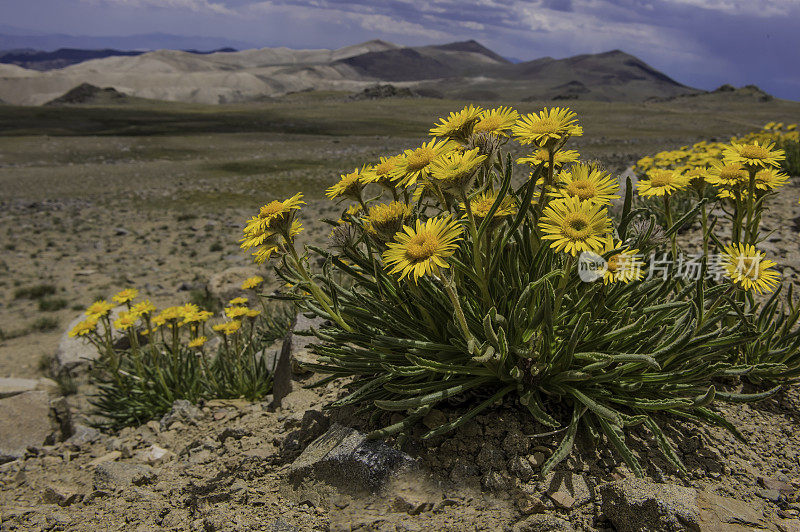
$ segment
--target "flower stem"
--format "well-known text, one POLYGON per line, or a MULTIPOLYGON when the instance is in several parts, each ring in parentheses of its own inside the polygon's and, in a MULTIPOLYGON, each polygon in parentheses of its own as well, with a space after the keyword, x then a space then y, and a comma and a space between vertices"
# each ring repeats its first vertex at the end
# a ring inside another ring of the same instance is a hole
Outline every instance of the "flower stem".
POLYGON ((467 324, 466 320, 453 279, 447 275, 443 275, 444 287, 453 305, 457 320, 468 344, 472 343, 474 338, 467 324))
POLYGON ((288 246, 295 266, 307 284, 314 298, 333 319, 340 326, 348 332, 354 331, 331 306, 332 301, 313 280, 307 272, 295 250, 293 243, 288 246))
MULTIPOLYGON (((668 194, 664 196, 664 200, 665 216, 667 224, 668 230, 672 228, 673 223, 670 202, 670 197, 668 194)), ((671 248, 673 260, 677 260, 677 231, 674 231, 671 236, 671 248)))

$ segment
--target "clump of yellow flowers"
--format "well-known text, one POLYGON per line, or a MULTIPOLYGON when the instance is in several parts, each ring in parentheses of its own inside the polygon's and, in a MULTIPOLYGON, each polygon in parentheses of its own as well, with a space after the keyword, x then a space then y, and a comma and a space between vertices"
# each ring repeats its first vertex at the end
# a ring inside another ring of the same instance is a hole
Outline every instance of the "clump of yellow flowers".
MULTIPOLYGON (((709 407, 716 401, 761 400, 800 375, 800 336, 794 332, 800 311, 791 296, 784 306, 776 296, 762 302, 759 293, 780 292, 780 277, 772 260, 759 248, 759 226, 766 196, 787 181, 779 166, 795 128, 773 125, 757 136, 733 139, 731 143, 703 143, 638 161, 636 179, 623 183, 599 164, 583 161, 569 143, 586 132, 575 111, 561 106, 524 114, 505 106, 492 109, 471 105, 438 120, 430 130, 431 140, 347 172, 324 195, 342 203, 342 217, 334 223, 330 248, 297 246, 301 196, 267 204, 245 227, 242 247, 255 250, 256 262, 277 258, 276 272, 288 283, 285 295, 302 309, 327 320, 313 349, 320 357, 309 369, 344 378, 351 394, 335 403, 385 411, 373 438, 406 433, 434 408, 452 411, 446 423, 430 428, 423 438, 436 438, 468 422, 477 414, 501 404, 526 409, 545 432, 561 435, 561 442, 542 470, 547 473, 569 454, 579 428, 604 437, 638 475, 645 469, 625 441, 630 426, 644 426, 676 468, 684 467, 654 413, 734 428, 709 407), (718 188, 731 225, 729 236, 722 236, 708 187, 718 188), (719 384, 744 375, 764 388, 754 394, 740 394, 719 384), (699 218, 703 234, 697 243, 679 239, 677 231, 699 218), (505 148, 514 141, 530 151, 515 162, 505 148), (467 407, 454 408, 445 400, 460 396, 467 407), (687 208, 673 200, 678 194, 690 194, 687 208)), ((233 307, 229 317, 245 312, 233 307)))
POLYGON ((195 402, 204 398, 244 398, 255 400, 264 396, 270 391, 272 367, 263 355, 264 348, 285 332, 289 317, 285 315, 272 316, 262 296, 264 277, 254 276, 244 280, 241 289, 249 296, 239 296, 229 301, 219 317, 193 303, 167 307, 160 310, 147 299, 137 302, 138 292, 135 288, 124 289, 112 297, 111 302, 99 299, 86 309, 87 318, 76 325, 68 334, 92 343, 100 354, 91 375, 100 389, 93 402, 109 427, 117 427, 143 422, 163 414, 175 399, 185 399, 195 402))

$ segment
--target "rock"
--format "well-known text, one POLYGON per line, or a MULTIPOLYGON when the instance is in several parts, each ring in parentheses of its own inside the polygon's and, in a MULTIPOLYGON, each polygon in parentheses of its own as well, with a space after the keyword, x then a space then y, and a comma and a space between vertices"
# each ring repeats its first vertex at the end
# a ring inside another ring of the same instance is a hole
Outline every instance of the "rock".
MULTIPOLYGON (((594 494, 594 486, 591 487, 585 476, 570 472, 558 471, 549 473, 539 485, 542 490, 552 498, 555 493, 562 493, 557 497, 566 503, 573 499, 572 503, 568 507, 576 506, 581 506, 591 501, 594 494)), ((553 500, 559 505, 559 501, 554 498, 553 500)))
POLYGON ((758 489, 757 494, 764 499, 773 502, 779 502, 781 497, 781 493, 777 490, 769 489, 758 489))
POLYGON ((513 532, 573 532, 574 529, 570 522, 552 515, 542 514, 535 514, 529 516, 515 524, 513 528, 513 532))
POLYGON ((168 429, 173 424, 177 422, 181 422, 185 424, 194 425, 204 417, 202 410, 187 400, 177 400, 173 402, 172 409, 163 416, 157 426, 162 430, 168 429))
POLYGON ((783 494, 790 494, 794 492, 794 488, 791 483, 781 480, 771 478, 767 477, 759 477, 758 480, 759 485, 768 490, 774 490, 779 492, 783 494))
MULTIPOLYGON (((250 266, 245 266, 241 267, 234 267, 226 269, 211 276, 206 286, 207 292, 223 306, 227 305, 230 300, 241 296, 252 298, 253 295, 251 291, 241 289, 242 283, 248 278, 256 275, 260 272, 256 267, 250 266)), ((242 257, 236 256, 237 259, 242 257)))
POLYGON ((28 447, 40 447, 52 439, 55 429, 50 413, 50 403, 48 393, 41 391, 28 391, 0 400, 0 464, 22 457, 28 447))
MULTIPOLYGON (((91 363, 99 357, 96 347, 90 342, 84 338, 78 337, 70 337, 69 332, 79 323, 88 317, 83 314, 72 320, 61 337, 51 364, 52 374, 57 376, 68 375, 74 376, 85 372, 91 363)), ((124 347, 128 343, 128 336, 123 332, 112 328, 112 340, 116 346, 124 347)), ((111 311, 110 320, 114 321, 122 311, 127 310, 126 306, 119 306, 111 311)))
POLYGON ((300 428, 289 434, 281 446, 281 452, 286 455, 290 455, 298 453, 303 449, 308 442, 317 438, 323 434, 330 427, 330 420, 319 410, 310 409, 304 412, 300 428))
POLYGON ((124 456, 120 450, 114 450, 102 456, 96 458, 89 462, 88 465, 90 467, 95 467, 101 464, 115 461, 124 456))
POLYGON ((291 360, 291 354, 293 339, 292 331, 290 330, 284 340, 279 354, 277 360, 274 364, 272 393, 273 397, 271 408, 276 409, 281 407, 283 399, 292 392, 293 387, 292 383, 291 360))
POLYGON ((548 494, 549 496, 555 503, 559 507, 563 509, 568 509, 572 508, 575 504, 576 500, 568 493, 564 491, 556 491, 558 492, 548 494))
POLYGON ((440 410, 432 409, 429 413, 424 416, 422 421, 425 426, 429 429, 434 429, 448 422, 447 416, 440 410))
POLYGON ((691 530, 696 531, 700 530, 700 512, 696 501, 697 493, 694 489, 668 484, 653 483, 642 479, 629 478, 598 486, 602 501, 602 512, 612 523, 618 532, 637 532, 653 530, 672 532, 691 530))
POLYGON ((87 426, 80 423, 74 423, 72 426, 72 434, 66 441, 66 443, 79 447, 92 443, 102 438, 103 434, 98 430, 92 427, 87 426))
POLYGON ((150 465, 157 465, 169 461, 175 456, 172 452, 157 445, 152 445, 139 455, 140 460, 150 465))
POLYGON ((6 378, 0 378, 0 399, 27 392, 36 390, 38 385, 38 380, 32 379, 6 378))
POLYGON ((732 498, 724 497, 708 491, 697 494, 697 504, 700 510, 700 522, 702 530, 723 530, 733 532, 739 531, 743 532, 752 530, 756 528, 770 528, 763 518, 763 512, 755 509, 747 503, 732 498))
POLYGON ((794 519, 781 519, 776 521, 776 523, 780 532, 800 532, 800 520, 794 519))
POLYGON ((376 440, 368 440, 365 435, 351 428, 334 423, 326 433, 311 443, 292 464, 289 469, 290 478, 297 481, 310 475, 342 489, 347 489, 355 492, 376 491, 381 488, 388 478, 402 468, 412 466, 416 463, 411 457, 376 440))
POLYGON ((296 320, 287 338, 291 340, 291 346, 290 350, 292 371, 297 375, 301 375, 310 372, 302 365, 317 362, 317 356, 309 350, 309 346, 316 344, 316 339, 311 332, 312 328, 317 329, 325 322, 320 318, 309 318, 301 313, 296 318, 296 320))
POLYGON ((44 504, 58 504, 59 506, 66 507, 74 503, 79 502, 83 499, 83 494, 62 487, 48 486, 43 491, 41 497, 44 504))
POLYGON ((131 486, 140 486, 153 482, 157 476, 154 471, 150 466, 118 462, 106 462, 97 466, 94 473, 93 484, 95 490, 108 491, 131 486))

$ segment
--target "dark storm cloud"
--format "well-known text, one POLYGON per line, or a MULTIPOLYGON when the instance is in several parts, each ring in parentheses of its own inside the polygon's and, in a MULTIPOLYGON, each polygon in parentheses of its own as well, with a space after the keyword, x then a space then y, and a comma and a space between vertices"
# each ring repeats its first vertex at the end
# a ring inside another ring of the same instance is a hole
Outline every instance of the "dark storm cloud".
POLYGON ((218 36, 272 46, 311 47, 336 47, 374 38, 412 45, 470 39, 478 40, 501 54, 526 60, 544 56, 562 57, 620 49, 638 56, 683 83, 709 89, 724 83, 754 83, 779 96, 800 99, 800 35, 795 26, 800 17, 800 0, 390 0, 380 3, 371 0, 30 0, 0 7, 0 14, 5 23, 41 30, 69 33, 113 34, 159 32, 218 36))

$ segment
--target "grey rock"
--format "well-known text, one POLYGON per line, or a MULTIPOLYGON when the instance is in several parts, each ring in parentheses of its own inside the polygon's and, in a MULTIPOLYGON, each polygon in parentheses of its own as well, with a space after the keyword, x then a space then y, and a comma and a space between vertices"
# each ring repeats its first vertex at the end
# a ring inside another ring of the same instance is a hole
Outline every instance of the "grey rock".
MULTIPOLYGON (((208 293, 218 301, 222 305, 226 305, 231 299, 242 296, 252 298, 252 292, 241 289, 241 284, 248 278, 258 274, 258 269, 253 266, 243 266, 241 267, 234 267, 226 269, 211 276, 206 286, 208 293)), ((244 255, 237 255, 234 260, 241 259, 244 255)))
POLYGON ((774 502, 779 502, 781 497, 781 493, 777 490, 773 489, 758 489, 757 492, 760 497, 769 501, 774 502))
POLYGON ((151 483, 156 479, 155 471, 150 466, 120 462, 108 462, 100 464, 96 467, 93 478, 93 485, 95 490, 110 491, 131 486, 140 486, 151 483))
POLYGON ((8 397, 22 393, 36 390, 40 381, 33 379, 5 378, 0 378, 0 399, 8 397))
POLYGON ((298 528, 288 523, 284 519, 278 518, 269 525, 267 530, 270 532, 298 532, 298 528))
POLYGON ((29 391, 0 400, 0 464, 23 457, 28 447, 40 447, 52 439, 55 427, 50 414, 50 402, 48 394, 42 391, 29 391))
POLYGON ((179 421, 185 424, 194 425, 203 418, 204 414, 200 409, 187 400, 176 400, 173 404, 171 410, 162 416, 159 425, 160 429, 164 430, 168 428, 174 423, 179 421))
POLYGON ((283 399, 292 392, 291 355, 293 336, 291 329, 284 340, 277 359, 273 364, 273 386, 272 390, 273 396, 271 407, 276 409, 281 407, 283 399))
POLYGON ((540 489, 549 495, 553 498, 553 494, 559 493, 558 498, 562 501, 568 502, 570 497, 573 499, 572 506, 581 506, 591 501, 594 496, 594 485, 590 483, 586 476, 566 471, 557 471, 549 473, 539 484, 540 489), (569 498, 565 497, 567 494, 569 498))
POLYGON ((298 315, 290 333, 287 338, 291 339, 291 363, 292 371, 296 374, 302 374, 310 372, 302 365, 316 362, 317 356, 310 351, 309 347, 313 345, 317 341, 310 329, 318 329, 325 321, 319 317, 309 318, 302 313, 298 315))
POLYGON ((668 532, 693 531, 700 531, 700 512, 696 501, 697 493, 694 489, 675 485, 653 483, 642 479, 631 478, 600 485, 599 490, 602 500, 602 512, 612 523, 618 532, 640 532, 656 530, 668 532))
POLYGON ((535 514, 529 516, 515 524, 513 528, 513 532, 573 532, 574 529, 570 522, 555 516, 546 514, 535 514))
POLYGON ((66 507, 80 501, 84 498, 83 494, 77 492, 60 486, 47 486, 41 494, 42 502, 46 504, 58 504, 59 506, 66 507))
MULTIPOLYGON (((79 323, 87 318, 82 314, 72 320, 61 337, 51 364, 52 374, 58 376, 69 374, 74 376, 85 372, 91 363, 99 357, 96 347, 90 342, 84 338, 78 337, 70 337, 68 333, 79 323)), ((112 340, 117 347, 126 347, 128 336, 123 332, 112 328, 112 340)), ((112 310, 110 317, 112 322, 118 317, 119 313, 127 309, 122 305, 112 310)))
POLYGON ((321 436, 330 426, 330 419, 320 410, 311 409, 305 411, 302 418, 300 428, 290 433, 284 441, 281 447, 281 452, 285 455, 291 455, 299 453, 305 446, 309 442, 321 436))
POLYGON ((72 425, 72 434, 67 441, 65 442, 79 447, 97 441, 103 437, 103 434, 97 429, 78 423, 72 425))
POLYGON ((761 508, 757 509, 745 502, 722 496, 712 492, 706 491, 698 493, 697 502, 700 509, 701 530, 723 530, 732 532, 759 529, 768 529, 770 525, 764 520, 761 508))
POLYGON ((365 435, 351 428, 334 423, 327 432, 310 444, 289 468, 289 478, 296 482, 311 475, 320 480, 340 488, 354 492, 374 492, 380 489, 389 478, 401 469, 414 466, 415 462, 411 457, 376 440, 368 440, 365 435))

